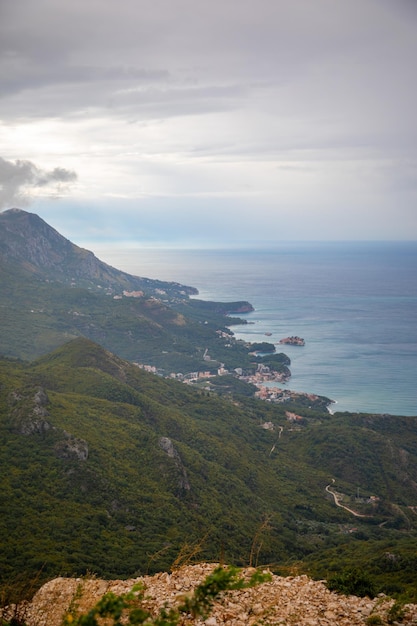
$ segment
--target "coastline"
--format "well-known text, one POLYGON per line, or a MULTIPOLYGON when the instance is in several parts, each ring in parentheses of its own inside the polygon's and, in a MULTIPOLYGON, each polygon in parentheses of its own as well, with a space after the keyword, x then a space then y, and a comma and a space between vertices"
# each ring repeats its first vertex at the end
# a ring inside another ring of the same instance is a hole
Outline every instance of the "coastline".
POLYGON ((284 351, 290 356, 292 376, 289 386, 296 391, 308 391, 337 399, 337 411, 362 412, 410 416, 417 416, 417 397, 414 374, 417 368, 417 297, 412 286, 417 284, 417 244, 394 243, 328 244, 291 242, 277 245, 275 249, 249 250, 120 250, 120 256, 115 249, 105 260, 133 274, 151 276, 197 286, 200 299, 215 301, 247 300, 256 308, 254 312, 242 315, 248 323, 243 326, 232 326, 237 339, 253 342, 265 340, 266 336, 275 343, 285 336, 298 335, 306 339, 304 348, 287 346, 284 351))

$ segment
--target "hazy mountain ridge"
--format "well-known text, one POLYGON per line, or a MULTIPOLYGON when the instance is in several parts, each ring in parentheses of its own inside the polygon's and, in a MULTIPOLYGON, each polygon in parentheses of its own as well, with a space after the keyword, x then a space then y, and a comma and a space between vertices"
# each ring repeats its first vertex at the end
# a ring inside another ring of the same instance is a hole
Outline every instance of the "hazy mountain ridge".
POLYGON ((248 302, 224 303, 207 302, 189 298, 189 294, 197 294, 197 289, 173 283, 132 276, 109 266, 96 258, 94 254, 71 243, 36 215, 16 208, 0 213, 0 279, 2 323, 0 330, 0 354, 31 360, 78 336, 82 335, 102 344, 124 358, 179 372, 207 369, 202 356, 209 346, 216 363, 230 361, 234 367, 240 366, 249 352, 235 342, 233 351, 227 349, 216 333, 218 329, 226 331, 226 323, 239 323, 239 319, 227 318, 228 312, 247 311, 253 309, 248 302))
POLYGON ((113 290, 119 293, 123 290, 145 290, 151 294, 157 289, 167 290, 172 295, 186 295, 199 293, 195 288, 182 285, 178 283, 155 280, 134 276, 116 269, 98 259, 92 252, 77 246, 65 238, 38 216, 19 209, 14 208, 0 213, 0 253, 7 262, 21 265, 34 274, 42 277, 46 275, 52 280, 59 280, 66 284, 74 284, 97 289, 98 285, 113 290))

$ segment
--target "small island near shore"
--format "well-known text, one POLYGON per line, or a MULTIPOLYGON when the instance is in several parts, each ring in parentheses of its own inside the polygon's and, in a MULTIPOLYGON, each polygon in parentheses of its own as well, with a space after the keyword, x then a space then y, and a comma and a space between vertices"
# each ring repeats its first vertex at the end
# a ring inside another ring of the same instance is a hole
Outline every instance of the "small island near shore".
POLYGON ((292 336, 281 339, 278 344, 294 345, 299 346, 304 346, 306 341, 302 338, 297 336, 292 336))

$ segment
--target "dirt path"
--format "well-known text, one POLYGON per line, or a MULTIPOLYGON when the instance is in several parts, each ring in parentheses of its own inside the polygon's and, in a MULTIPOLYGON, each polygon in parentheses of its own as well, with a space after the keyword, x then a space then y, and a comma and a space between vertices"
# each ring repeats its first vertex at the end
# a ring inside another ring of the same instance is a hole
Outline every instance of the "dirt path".
POLYGON ((278 426, 279 430, 278 439, 278 441, 274 443, 270 451, 269 456, 271 456, 271 455, 274 451, 278 442, 282 435, 283 431, 284 430, 282 426, 278 426))

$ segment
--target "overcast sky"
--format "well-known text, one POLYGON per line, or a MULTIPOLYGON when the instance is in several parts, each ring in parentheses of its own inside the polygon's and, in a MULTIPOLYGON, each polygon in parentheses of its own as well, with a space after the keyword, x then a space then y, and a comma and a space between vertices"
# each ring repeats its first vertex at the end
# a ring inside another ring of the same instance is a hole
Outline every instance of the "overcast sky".
POLYGON ((374 239, 417 239, 417 0, 116 0, 0 0, 0 209, 17 206, 37 213, 71 240, 82 245, 96 241, 184 245, 239 245, 250 241, 374 239))

